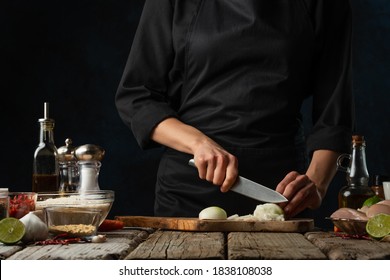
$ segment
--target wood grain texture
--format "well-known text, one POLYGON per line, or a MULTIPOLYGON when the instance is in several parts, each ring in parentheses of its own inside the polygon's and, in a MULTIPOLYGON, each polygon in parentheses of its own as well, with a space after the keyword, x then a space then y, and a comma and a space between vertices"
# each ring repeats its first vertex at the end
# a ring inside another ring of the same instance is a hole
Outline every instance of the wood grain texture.
POLYGON ((326 259, 325 255, 301 234, 297 233, 276 233, 254 232, 251 233, 235 232, 228 234, 228 258, 233 260, 242 259, 263 259, 286 260, 326 259))
POLYGON ((382 242, 375 240, 371 240, 351 238, 343 238, 331 232, 311 232, 304 235, 309 240, 325 254, 327 255, 328 259, 335 260, 349 260, 386 259, 390 259, 390 242, 382 242))
POLYGON ((24 248, 24 246, 16 245, 3 245, 1 242, 0 245, 0 260, 4 260, 11 256, 17 252, 22 251, 24 248))
POLYGON ((307 232, 313 230, 314 226, 314 221, 311 219, 297 219, 285 221, 267 221, 261 222, 233 220, 200 220, 197 218, 163 217, 135 216, 117 216, 116 219, 123 221, 127 227, 147 227, 160 229, 185 231, 230 232, 256 231, 273 232, 307 232))
POLYGON ((215 232, 195 232, 163 231, 157 231, 148 237, 149 238, 128 255, 125 259, 152 259, 156 260, 177 259, 185 260, 192 259, 224 259, 225 253, 224 245, 225 241, 224 234, 215 232))
POLYGON ((80 259, 85 260, 111 260, 122 259, 138 246, 142 242, 147 238, 148 234, 146 231, 137 231, 127 232, 126 236, 115 235, 112 237, 108 237, 106 243, 87 243, 89 244, 80 243, 65 245, 55 245, 35 246, 36 245, 27 246, 24 250, 19 251, 8 258, 7 260, 76 260, 80 259))

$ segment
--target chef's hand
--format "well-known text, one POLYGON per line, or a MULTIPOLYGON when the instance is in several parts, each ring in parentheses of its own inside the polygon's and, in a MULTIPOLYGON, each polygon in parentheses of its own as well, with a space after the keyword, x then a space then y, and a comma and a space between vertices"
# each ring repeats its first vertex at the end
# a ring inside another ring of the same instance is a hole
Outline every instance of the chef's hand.
POLYGON ((322 202, 322 197, 320 192, 316 185, 313 183, 307 175, 302 175, 295 171, 291 171, 293 172, 288 173, 284 179, 277 185, 276 190, 277 191, 285 196, 288 200, 288 202, 279 205, 284 209, 285 216, 288 218, 293 217, 307 208, 314 209, 318 208, 322 202))
POLYGON ((198 170, 199 177, 219 186, 222 192, 226 192, 229 190, 236 180, 238 175, 238 162, 236 157, 229 153, 216 143, 210 139, 209 139, 203 143, 196 148, 194 155, 195 164, 198 170))
POLYGON ((289 201, 280 205, 284 210, 286 217, 293 217, 302 211, 307 208, 312 209, 316 209, 321 205, 322 201, 325 196, 330 183, 337 171, 336 166, 337 159, 340 154, 330 150, 315 150, 313 153, 309 167, 304 175, 294 171, 287 174, 285 178, 278 184, 276 190, 285 196, 289 201))
POLYGON ((156 142, 171 148, 185 153, 194 155, 195 164, 198 169, 199 177, 219 186, 222 192, 227 192, 236 180, 238 173, 238 163, 237 159, 218 144, 196 128, 186 124, 175 118, 171 117, 164 120, 159 123, 152 132, 151 139, 156 142))

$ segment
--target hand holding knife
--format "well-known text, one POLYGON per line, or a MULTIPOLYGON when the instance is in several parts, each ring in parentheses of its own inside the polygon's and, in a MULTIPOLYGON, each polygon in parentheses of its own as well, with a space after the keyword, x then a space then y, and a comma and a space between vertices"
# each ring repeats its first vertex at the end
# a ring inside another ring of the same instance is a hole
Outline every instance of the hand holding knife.
MULTIPOLYGON (((243 177, 239 176, 234 184, 230 190, 245 196, 264 202, 275 203, 287 202, 288 200, 281 194, 271 189, 243 177)), ((188 164, 194 167, 196 167, 194 159, 191 159, 188 164)))

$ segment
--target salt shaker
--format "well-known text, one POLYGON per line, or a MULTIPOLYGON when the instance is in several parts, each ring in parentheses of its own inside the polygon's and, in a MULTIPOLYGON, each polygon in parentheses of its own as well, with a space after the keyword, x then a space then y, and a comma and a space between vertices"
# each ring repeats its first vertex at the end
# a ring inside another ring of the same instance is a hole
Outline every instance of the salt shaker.
POLYGON ((87 144, 78 147, 75 151, 75 156, 78 161, 77 163, 79 170, 80 178, 78 191, 81 193, 86 191, 95 190, 100 190, 98 179, 99 174, 101 165, 101 161, 103 158, 105 153, 104 149, 99 146, 91 144, 87 144))

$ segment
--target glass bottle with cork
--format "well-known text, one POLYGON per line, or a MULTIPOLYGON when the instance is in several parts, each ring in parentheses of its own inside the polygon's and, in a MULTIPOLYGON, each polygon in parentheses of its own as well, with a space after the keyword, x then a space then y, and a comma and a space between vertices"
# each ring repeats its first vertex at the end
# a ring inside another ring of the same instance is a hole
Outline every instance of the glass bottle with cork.
POLYGON ((369 185, 369 175, 366 162, 366 152, 365 154, 366 143, 363 135, 352 135, 352 141, 351 154, 341 154, 337 161, 338 170, 344 171, 347 173, 346 177, 347 185, 341 188, 338 195, 338 202, 339 208, 345 207, 355 209, 361 208, 366 199, 375 195, 369 185), (350 161, 348 167, 342 166, 346 158, 350 161))
POLYGON ((53 131, 54 127, 54 120, 49 118, 49 103, 45 102, 44 105, 44 118, 39 119, 40 127, 40 140, 39 144, 34 153, 33 166, 32 191, 37 193, 42 192, 58 191, 59 185, 59 171, 58 154, 57 149, 54 143, 54 135, 53 131))

